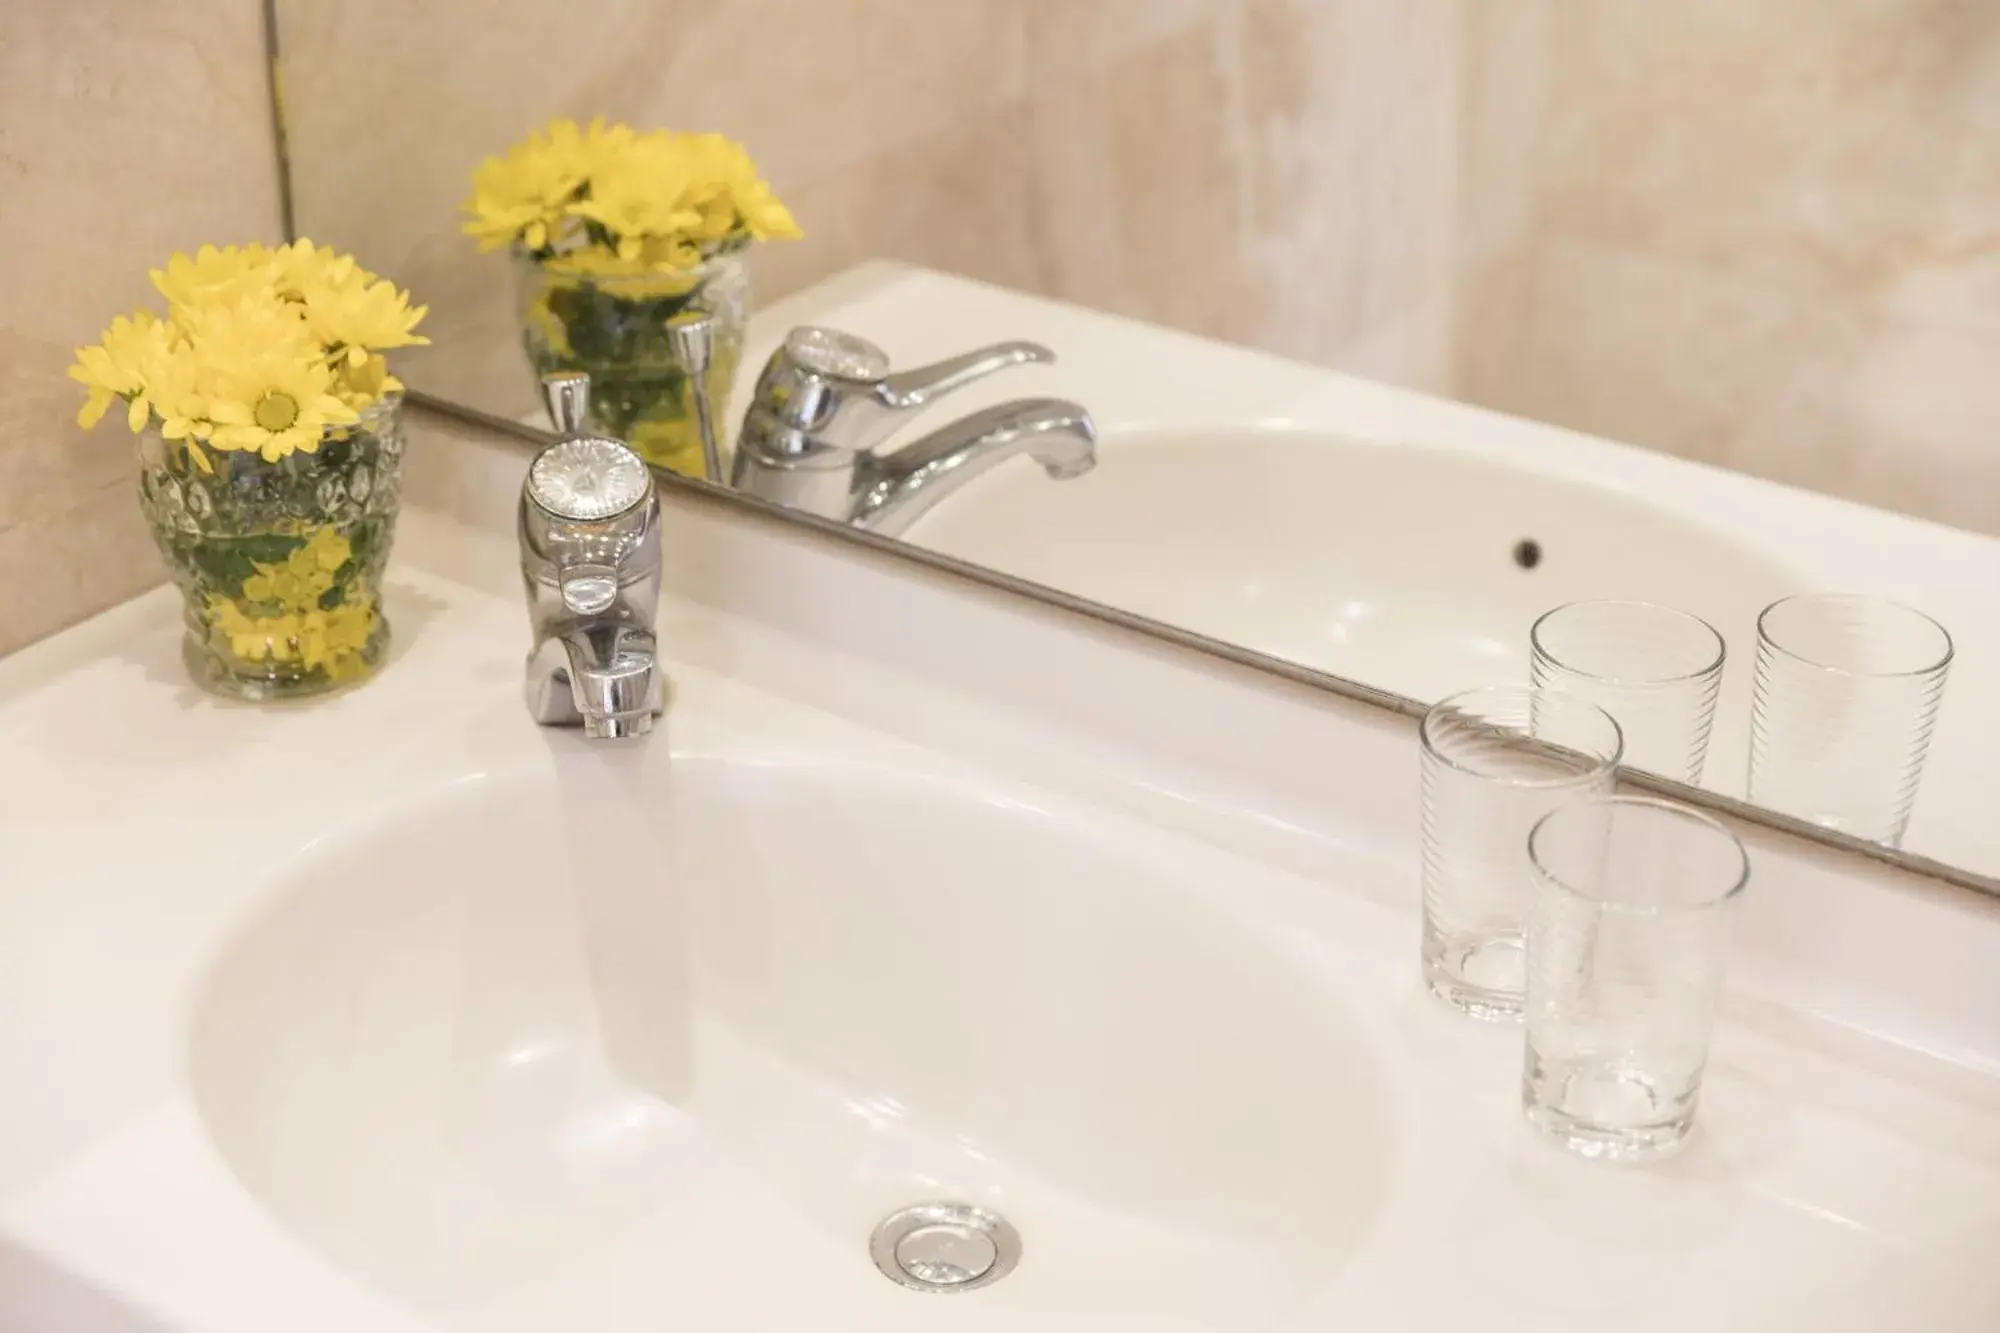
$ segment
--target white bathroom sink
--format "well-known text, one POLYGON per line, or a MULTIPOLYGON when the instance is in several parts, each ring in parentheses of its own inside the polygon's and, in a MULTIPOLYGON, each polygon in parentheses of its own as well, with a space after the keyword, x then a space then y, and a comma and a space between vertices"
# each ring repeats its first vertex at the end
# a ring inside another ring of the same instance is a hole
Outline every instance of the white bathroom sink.
POLYGON ((978 1297, 978 1315, 1004 1327, 1232 1329, 1286 1307, 1335 1276, 1381 1207, 1397 1146, 1379 1062, 1326 990, 1219 911, 1186 875, 1037 810, 861 767, 764 765, 685 757, 668 766, 664 747, 479 778, 411 803, 387 822, 326 840, 223 951, 193 1013, 192 1081, 206 1127, 244 1186, 303 1241, 396 1304, 437 1317, 507 1307, 554 1288, 625 1328, 797 1328, 804 1289, 822 1328, 929 1328, 939 1308, 889 1284, 865 1260, 871 1227, 905 1204, 968 1201, 1005 1216, 1026 1241, 1020 1269, 978 1297))
MULTIPOLYGON (((1767 603, 1809 585, 1801 575, 1735 539, 1617 488, 1584 483, 1440 448, 1293 429, 1121 429, 1101 441, 1098 468, 1079 479, 1055 486, 1030 467, 999 469, 940 505, 907 533, 908 540, 1042 584, 1426 702, 1493 681, 1527 680, 1529 627, 1540 614, 1566 602, 1603 597, 1651 601, 1703 615, 1741 652, 1754 642, 1754 618, 1767 603)), ((1738 688, 1722 701, 1715 752, 1740 754, 1746 704, 1738 688)))
MULTIPOLYGON (((794 546, 796 536, 671 498, 670 710, 646 743, 610 748, 529 724, 520 697, 524 626, 505 502, 481 532, 406 513, 389 590, 397 656, 367 688, 298 708, 248 709, 203 699, 180 674, 177 595, 165 589, 0 663, 0 1084, 0 1329, 101 1333, 769 1333, 1321 1333, 1869 1330, 1887 1316, 1932 1333, 1991 1333, 2000 1312, 1986 1257, 2000 1241, 2000 1098, 1990 1014, 2000 919, 1858 861, 1829 864, 1764 840, 1696 1133, 1683 1156, 1644 1171, 1608 1171, 1535 1142, 1519 1119, 1520 1033, 1448 1015, 1418 985, 1415 783, 1408 725, 1351 703, 916 577, 862 548, 794 546), (875 1271, 869 1238, 885 1215, 934 1200, 984 1207, 1019 1233, 1019 1265, 988 1287, 952 1296, 911 1291, 875 1271), (766 619, 699 600, 783 592, 766 619)), ((519 458, 503 454, 492 496, 511 501, 519 458)))

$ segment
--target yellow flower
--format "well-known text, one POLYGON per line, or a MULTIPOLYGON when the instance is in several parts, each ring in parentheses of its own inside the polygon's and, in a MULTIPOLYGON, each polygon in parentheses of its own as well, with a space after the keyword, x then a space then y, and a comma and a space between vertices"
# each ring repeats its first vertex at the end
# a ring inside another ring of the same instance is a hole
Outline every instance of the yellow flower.
POLYGON ((366 281, 369 275, 357 271, 345 277, 324 276, 307 279, 303 293, 303 306, 308 327, 328 350, 357 366, 367 359, 369 351, 429 343, 429 339, 412 331, 427 312, 427 307, 410 307, 408 294, 387 280, 366 281))
POLYGON ((355 422, 359 413, 333 393, 333 372, 324 359, 324 350, 312 335, 300 307, 272 298, 205 310, 190 331, 190 343, 197 353, 211 428, 206 438, 217 449, 254 451, 272 463, 298 450, 315 451, 326 428, 355 422))
POLYGON ((254 449, 273 461, 299 448, 313 450, 323 429, 353 422, 357 411, 404 387, 389 371, 381 350, 429 342, 414 330, 426 312, 391 283, 359 267, 353 258, 303 239, 275 249, 260 245, 200 248, 193 256, 178 252, 150 276, 170 305, 165 320, 147 311, 114 320, 97 346, 80 348, 69 374, 87 390, 77 419, 86 429, 98 423, 116 398, 127 401, 126 422, 137 432, 156 419, 165 439, 183 440, 196 466, 211 470, 198 440, 226 449, 254 449))
POLYGON ((218 304, 229 305, 245 297, 270 290, 280 268, 277 252, 255 242, 244 247, 203 245, 193 257, 178 252, 171 256, 163 268, 150 271, 150 277, 157 290, 167 299, 173 317, 218 304))
POLYGON ((353 554, 349 539, 332 527, 320 527, 281 563, 255 563, 253 574, 244 581, 240 600, 212 593, 206 602, 211 625, 238 659, 249 662, 298 663, 305 668, 322 670, 337 680, 356 675, 366 668, 363 653, 377 620, 373 596, 327 608, 320 604, 353 554), (273 605, 278 614, 253 613, 273 605))
POLYGON ((367 408, 391 393, 400 393, 405 387, 401 380, 389 372, 387 359, 379 354, 367 353, 358 364, 350 358, 343 358, 335 367, 334 395, 347 405, 358 410, 367 408))
POLYGON ((519 242, 534 250, 547 247, 567 205, 588 178, 591 146, 585 134, 572 120, 558 119, 531 135, 502 156, 488 158, 474 173, 474 192, 461 207, 469 215, 462 229, 477 239, 482 250, 498 249, 519 242))
POLYGON ((693 234, 703 221, 700 212, 686 201, 694 184, 693 163, 680 138, 666 133, 634 135, 617 151, 601 151, 593 163, 587 196, 569 205, 568 213, 595 222, 611 235, 618 257, 629 262, 646 255, 648 241, 681 243, 657 248, 652 261, 661 262, 692 247, 693 234))
POLYGON ((689 270, 711 256, 759 239, 794 239, 803 234, 741 145, 719 134, 638 133, 626 126, 595 119, 586 129, 561 118, 475 171, 465 230, 489 250, 515 243, 535 252, 545 262, 572 272, 602 275, 689 270))
POLYGON ((268 617, 253 617, 228 598, 211 594, 208 604, 211 625, 227 641, 231 654, 245 662, 297 663, 307 669, 319 669, 335 680, 351 678, 365 670, 364 650, 377 618, 372 600, 325 610, 317 609, 268 617))
POLYGON ((690 199, 702 212, 704 238, 716 242, 745 232, 753 239, 799 239, 803 234, 789 211, 776 197, 768 183, 762 179, 744 146, 717 133, 683 135, 696 184, 690 199))
POLYGON ((151 397, 148 391, 148 374, 156 357, 163 354, 171 342, 171 330, 151 312, 141 310, 130 316, 116 316, 99 344, 79 349, 67 375, 88 388, 87 400, 76 419, 80 427, 91 429, 102 419, 114 398, 128 399, 127 423, 134 432, 143 429, 151 412, 151 397))
POLYGON ((307 668, 320 668, 336 679, 357 674, 363 666, 361 654, 374 627, 375 609, 372 600, 356 604, 337 606, 329 610, 313 610, 300 615, 296 636, 298 656, 307 668))
POLYGON ((159 422, 161 434, 168 440, 186 440, 197 463, 208 471, 207 461, 193 441, 209 434, 208 402, 202 391, 200 357, 186 340, 177 338, 149 350, 142 363, 151 407, 159 422))
POLYGON ((340 253, 329 246, 316 246, 310 239, 300 238, 276 251, 272 288, 286 300, 303 302, 310 287, 319 284, 338 284, 351 281, 372 282, 377 276, 360 268, 353 256, 340 253))
POLYGON ((293 552, 280 564, 257 563, 253 574, 242 585, 242 596, 250 601, 274 603, 289 611, 307 611, 319 609, 322 598, 333 586, 337 572, 351 559, 352 551, 350 540, 329 526, 317 529, 304 545, 293 552))
POLYGON ((230 598, 212 593, 207 600, 210 624, 228 642, 231 653, 240 661, 253 662, 269 660, 282 662, 297 658, 298 616, 252 617, 230 598))

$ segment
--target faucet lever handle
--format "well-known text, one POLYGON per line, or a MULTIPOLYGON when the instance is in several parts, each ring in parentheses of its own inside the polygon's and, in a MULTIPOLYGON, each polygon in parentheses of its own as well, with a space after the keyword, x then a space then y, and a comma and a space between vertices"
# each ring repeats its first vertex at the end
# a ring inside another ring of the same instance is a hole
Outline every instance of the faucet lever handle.
POLYGON ((886 405, 899 410, 920 408, 937 399, 1009 367, 1030 363, 1049 364, 1056 360, 1054 353, 1044 345, 1024 340, 1014 340, 994 344, 928 365, 886 376, 880 381, 880 395, 886 405))
POLYGON ((765 362, 739 432, 731 485, 796 505, 805 503, 816 512, 844 511, 850 488, 824 461, 829 456, 845 457, 851 463, 891 437, 905 414, 1010 366, 1056 360, 1049 348, 1027 340, 1000 342, 924 366, 891 374, 888 354, 868 340, 831 328, 809 326, 795 328, 765 362), (812 478, 772 477, 809 458, 816 459, 812 478), (804 501, 800 487, 823 489, 825 498, 804 501))

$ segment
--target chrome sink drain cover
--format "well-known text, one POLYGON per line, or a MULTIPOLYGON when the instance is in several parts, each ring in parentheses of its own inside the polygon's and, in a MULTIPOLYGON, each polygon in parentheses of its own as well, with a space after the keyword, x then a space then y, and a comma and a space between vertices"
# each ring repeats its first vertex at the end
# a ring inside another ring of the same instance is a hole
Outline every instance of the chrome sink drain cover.
POLYGON ((881 1273, 909 1289, 928 1292, 965 1292, 992 1284, 1015 1267, 1022 1251, 1019 1233, 1000 1215, 969 1204, 938 1202, 914 1205, 891 1214, 876 1227, 870 1239, 870 1255, 881 1273))

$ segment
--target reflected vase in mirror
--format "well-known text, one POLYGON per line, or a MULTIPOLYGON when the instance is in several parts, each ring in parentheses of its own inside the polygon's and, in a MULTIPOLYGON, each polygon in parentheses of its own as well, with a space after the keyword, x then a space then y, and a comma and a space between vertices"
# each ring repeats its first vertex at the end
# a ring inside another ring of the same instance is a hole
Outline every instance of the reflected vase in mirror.
POLYGON ((589 377, 588 429, 629 443, 649 463, 693 477, 706 474, 699 417, 686 364, 677 353, 671 326, 694 315, 707 320, 709 357, 704 381, 711 413, 724 418, 748 314, 748 283, 742 255, 757 240, 798 238, 802 233, 741 145, 718 134, 638 130, 599 118, 585 125, 559 117, 476 169, 463 228, 485 250, 507 249, 512 257, 522 340, 537 385, 548 375, 583 373, 589 377))
POLYGON ((740 361, 749 302, 748 275, 740 253, 719 253, 690 269, 632 273, 595 273, 516 247, 513 260, 523 345, 538 384, 547 375, 580 372, 590 376, 587 428, 594 433, 626 441, 650 463, 691 477, 704 475, 703 448, 687 370, 675 350, 669 324, 681 315, 698 312, 710 318, 711 356, 704 380, 716 418, 728 420, 731 387, 740 361))

